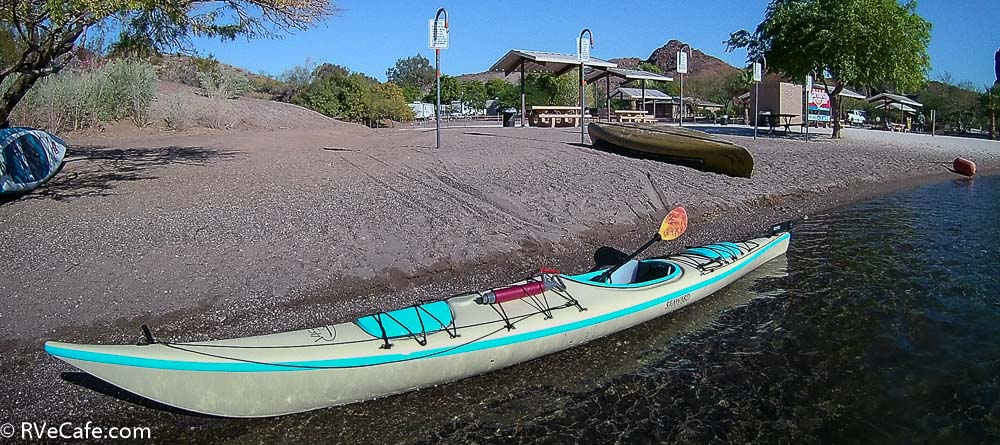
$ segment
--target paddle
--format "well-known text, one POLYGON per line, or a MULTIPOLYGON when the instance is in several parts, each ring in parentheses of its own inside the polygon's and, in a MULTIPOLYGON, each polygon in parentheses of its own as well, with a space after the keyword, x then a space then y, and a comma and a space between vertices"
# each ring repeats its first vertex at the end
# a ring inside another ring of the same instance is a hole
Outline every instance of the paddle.
POLYGON ((604 282, 617 270, 634 258, 657 242, 674 240, 682 235, 687 228, 688 220, 686 212, 683 207, 676 207, 668 213, 662 222, 658 232, 649 241, 616 265, 610 268, 593 281, 600 282, 604 282))

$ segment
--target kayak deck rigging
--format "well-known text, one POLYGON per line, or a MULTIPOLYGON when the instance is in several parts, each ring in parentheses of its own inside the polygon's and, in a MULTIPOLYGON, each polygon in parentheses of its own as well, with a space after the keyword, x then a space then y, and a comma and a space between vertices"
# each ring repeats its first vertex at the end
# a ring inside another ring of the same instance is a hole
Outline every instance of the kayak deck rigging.
POLYGON ((446 301, 440 300, 431 302, 416 304, 406 308, 385 312, 379 312, 356 319, 355 323, 360 328, 373 337, 379 337, 385 342, 380 348, 389 349, 393 346, 389 338, 411 337, 423 347, 427 344, 427 334, 444 330, 452 339, 459 336, 454 327, 454 314, 446 301))
POLYGON ((758 243, 752 240, 737 243, 731 242, 724 242, 695 247, 690 247, 679 253, 665 257, 694 268, 700 271, 703 276, 738 260, 743 256, 761 248, 758 243))

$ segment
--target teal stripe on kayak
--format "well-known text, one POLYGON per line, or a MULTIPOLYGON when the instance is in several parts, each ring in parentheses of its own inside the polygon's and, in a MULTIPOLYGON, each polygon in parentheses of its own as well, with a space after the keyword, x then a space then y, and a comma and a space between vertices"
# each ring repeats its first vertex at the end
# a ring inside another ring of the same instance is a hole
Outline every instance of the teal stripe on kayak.
POLYGON ((135 357, 62 348, 45 344, 45 351, 52 355, 63 358, 126 366, 171 370, 213 372, 264 372, 287 371, 311 371, 320 369, 296 368, 290 366, 321 368, 343 368, 369 366, 431 357, 441 357, 510 345, 568 332, 633 314, 663 303, 711 285, 737 272, 782 241, 791 237, 787 231, 763 248, 748 257, 736 267, 704 281, 655 299, 613 312, 567 324, 511 336, 481 341, 455 347, 439 348, 416 352, 412 354, 396 354, 309 361, 266 363, 249 363, 235 359, 230 362, 203 362, 181 361, 135 357))

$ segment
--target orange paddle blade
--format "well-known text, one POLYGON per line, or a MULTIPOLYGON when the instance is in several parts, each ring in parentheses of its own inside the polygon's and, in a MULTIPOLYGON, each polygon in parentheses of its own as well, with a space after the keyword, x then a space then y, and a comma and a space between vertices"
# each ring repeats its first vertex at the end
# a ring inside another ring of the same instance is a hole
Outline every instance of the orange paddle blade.
POLYGON ((688 219, 686 211, 683 207, 676 207, 667 214, 662 223, 658 232, 661 240, 666 241, 673 240, 681 236, 686 230, 688 223, 688 219))

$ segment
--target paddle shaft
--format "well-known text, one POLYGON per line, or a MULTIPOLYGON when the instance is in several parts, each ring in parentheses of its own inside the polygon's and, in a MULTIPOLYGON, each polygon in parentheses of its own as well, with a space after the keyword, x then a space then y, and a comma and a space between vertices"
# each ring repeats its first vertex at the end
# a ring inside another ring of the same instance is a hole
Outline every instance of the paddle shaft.
POLYGON ((650 247, 661 240, 659 233, 657 233, 654 237, 626 258, 620 263, 610 268, 598 277, 596 281, 599 282, 603 282, 609 278, 613 273, 650 247))

